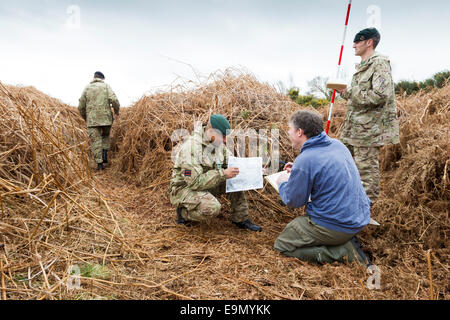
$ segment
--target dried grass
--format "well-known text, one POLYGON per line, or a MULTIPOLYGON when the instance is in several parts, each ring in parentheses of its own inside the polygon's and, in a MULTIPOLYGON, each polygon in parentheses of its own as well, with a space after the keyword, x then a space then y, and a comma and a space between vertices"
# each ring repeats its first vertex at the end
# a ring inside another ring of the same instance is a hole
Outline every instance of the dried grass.
MULTIPOLYGON (((249 74, 243 74, 236 70, 230 69, 223 72, 216 72, 202 82, 195 84, 189 82, 184 85, 169 88, 164 92, 142 97, 133 107, 125 110, 114 128, 113 139, 116 146, 117 158, 114 169, 123 173, 134 182, 148 186, 150 181, 154 183, 156 179, 163 181, 170 179, 172 163, 170 157, 174 144, 171 140, 172 134, 175 130, 185 129, 192 133, 195 121, 200 121, 205 125, 211 114, 220 113, 228 116, 233 128, 238 128, 243 130, 254 129, 258 133, 260 129, 267 129, 270 137, 270 129, 281 129, 281 139, 286 139, 286 121, 291 114, 298 106, 287 97, 279 93, 271 86, 258 82, 256 78, 249 74)), ((293 155, 291 149, 282 144, 281 151, 283 155, 293 155)))
POLYGON ((3 298, 10 294, 16 298, 40 299, 47 298, 61 297, 68 277, 68 269, 74 262, 83 263, 122 255, 127 246, 120 234, 120 228, 113 213, 106 210, 103 196, 93 187, 87 153, 87 137, 77 110, 45 95, 31 87, 19 87, 5 86, 0 83, 0 111, 3 116, 0 120, 0 200, 1 204, 0 235, 0 254, 3 298))
MULTIPOLYGON (((402 144, 382 149, 382 193, 372 215, 383 225, 378 228, 371 227, 362 233, 362 240, 371 251, 381 272, 381 290, 369 290, 364 286, 368 276, 362 266, 335 264, 320 266, 284 257, 273 250, 273 242, 289 221, 300 214, 303 210, 290 210, 282 205, 277 194, 266 186, 265 190, 247 193, 252 219, 264 227, 264 232, 257 234, 236 229, 229 220, 229 206, 224 198, 221 215, 209 225, 199 225, 189 228, 175 224, 175 213, 169 202, 167 193, 171 171, 172 131, 181 128, 192 130, 193 120, 205 121, 212 112, 221 112, 231 119, 235 128, 270 129, 274 127, 281 129, 281 150, 283 159, 290 160, 296 155, 287 142, 285 130, 288 117, 298 106, 269 86, 258 82, 253 76, 231 70, 212 75, 209 79, 144 97, 132 107, 123 111, 113 130, 114 151, 111 166, 106 173, 89 175, 85 131, 75 110, 28 88, 0 87, 0 108, 7 117, 2 119, 0 188, 3 208, 0 229, 6 251, 0 248, 2 295, 7 298, 84 299, 100 298, 115 299, 429 299, 432 291, 433 298, 448 299, 448 131, 445 126, 449 119, 448 100, 449 86, 439 91, 398 98, 401 127, 402 144), (74 264, 91 266, 100 265, 107 269, 102 276, 83 275, 81 290, 69 291, 64 286, 69 266, 74 264), (443 154, 423 149, 432 144, 447 152, 443 154), (35 195, 43 202, 28 199, 27 193, 35 195), (51 144, 47 136, 53 137, 57 145, 51 144), (58 112, 66 115, 52 120, 58 112), (429 98, 434 102, 424 109, 429 98), (32 280, 18 281, 19 276, 32 280), (67 150, 74 150, 69 158, 67 150)), ((339 135, 345 113, 345 104, 337 103, 330 133, 339 135)))

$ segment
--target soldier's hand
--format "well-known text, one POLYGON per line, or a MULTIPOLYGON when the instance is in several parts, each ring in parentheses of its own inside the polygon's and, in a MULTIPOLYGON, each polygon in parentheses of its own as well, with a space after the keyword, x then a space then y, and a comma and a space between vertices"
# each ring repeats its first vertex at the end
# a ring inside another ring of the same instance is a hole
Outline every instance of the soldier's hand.
POLYGON ((346 94, 347 90, 348 89, 340 89, 342 90, 338 90, 339 94, 342 96, 346 94))
POLYGON ((239 173, 239 169, 237 168, 229 168, 225 170, 224 171, 224 172, 226 176, 227 179, 231 179, 236 177, 239 173))
POLYGON ((114 120, 117 120, 119 117, 119 115, 117 114, 114 115, 114 120))
POLYGON ((288 172, 289 174, 292 170, 293 163, 291 162, 290 162, 285 165, 283 170, 288 172))

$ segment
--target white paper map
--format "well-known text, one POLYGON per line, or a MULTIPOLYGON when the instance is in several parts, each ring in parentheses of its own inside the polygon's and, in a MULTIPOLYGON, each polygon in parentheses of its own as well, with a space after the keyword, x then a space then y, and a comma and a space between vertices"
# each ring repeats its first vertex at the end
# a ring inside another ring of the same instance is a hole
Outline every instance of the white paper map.
POLYGON ((238 176, 232 179, 228 179, 226 182, 226 192, 228 193, 251 190, 259 189, 263 188, 262 157, 252 158, 244 158, 228 157, 228 168, 233 168, 231 167, 239 168, 239 172, 238 176))
POLYGON ((288 171, 283 171, 276 173, 265 177, 265 178, 272 186, 278 193, 279 191, 277 183, 278 178, 282 175, 287 174, 288 176, 290 175, 286 172, 288 171))

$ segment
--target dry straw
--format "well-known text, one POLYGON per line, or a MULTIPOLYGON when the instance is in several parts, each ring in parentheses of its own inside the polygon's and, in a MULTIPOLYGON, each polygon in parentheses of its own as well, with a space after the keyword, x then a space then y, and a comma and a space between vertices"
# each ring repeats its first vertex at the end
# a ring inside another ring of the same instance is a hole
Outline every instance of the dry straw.
POLYGON ((73 263, 87 263, 96 257, 118 255, 125 243, 119 234, 120 228, 114 226, 114 215, 99 209, 97 203, 103 196, 96 191, 92 184, 87 155, 87 137, 77 110, 45 95, 31 87, 18 87, 6 86, 0 83, 0 111, 2 115, 0 122, 0 195, 1 203, 0 240, 8 262, 1 267, 3 297, 7 293, 13 293, 16 298, 55 298, 54 290, 64 288, 68 266, 73 263), (109 254, 92 252, 99 250, 109 245, 109 254), (51 287, 50 282, 53 277, 58 280, 51 287), (5 287, 5 277, 7 283, 14 287, 5 287), (42 275, 43 280, 35 276, 42 275))
MULTIPOLYGON (((111 166, 106 173, 90 173, 86 128, 76 110, 31 88, 22 88, 0 85, 0 109, 3 115, 0 121, 0 243, 4 244, 0 269, 2 298, 11 299, 344 299, 429 299, 432 284, 434 297, 448 300, 448 213, 449 201, 448 178, 449 149, 447 124, 450 116, 448 100, 450 87, 397 98, 401 127, 401 144, 381 149, 382 191, 380 199, 373 209, 373 217, 382 224, 379 228, 369 228, 361 234, 362 241, 372 253, 381 272, 381 290, 368 291, 364 285, 368 276, 362 266, 336 264, 320 266, 284 257, 273 250, 273 242, 289 221, 304 212, 283 207, 277 194, 267 186, 264 190, 247 192, 252 220, 264 227, 263 233, 256 234, 236 229, 230 222, 229 204, 224 198, 222 213, 209 225, 197 225, 189 229, 175 224, 175 213, 168 200, 168 190, 171 171, 172 132, 182 128, 191 131, 195 120, 206 122, 211 112, 223 113, 230 119, 234 128, 279 129, 282 160, 293 160, 296 156, 286 139, 287 120, 293 111, 301 108, 271 86, 260 83, 254 76, 234 70, 227 70, 203 79, 143 97, 132 107, 124 110, 113 131, 114 150, 111 166), (66 285, 74 280, 67 272, 74 264, 81 267, 81 287, 71 291, 66 285), (433 276, 431 283, 426 254, 432 248, 433 276)), ((338 102, 331 132, 335 136, 339 136, 345 113, 345 103, 338 102)), ((328 110, 318 110, 325 116, 328 110)))

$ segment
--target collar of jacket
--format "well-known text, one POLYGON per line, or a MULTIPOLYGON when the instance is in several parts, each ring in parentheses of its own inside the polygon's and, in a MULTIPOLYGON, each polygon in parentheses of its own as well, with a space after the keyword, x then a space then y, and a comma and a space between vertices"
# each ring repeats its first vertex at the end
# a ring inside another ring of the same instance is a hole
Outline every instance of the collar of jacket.
POLYGON ((330 145, 332 142, 331 138, 323 131, 322 133, 316 136, 309 138, 303 145, 301 149, 300 153, 303 153, 306 149, 311 148, 321 147, 330 145))
POLYGON ((103 82, 104 80, 99 78, 95 78, 90 82, 92 83, 99 82, 103 82))
POLYGON ((202 143, 203 145, 208 146, 208 145, 212 143, 211 142, 207 137, 206 132, 206 127, 203 127, 202 132, 202 143))
POLYGON ((381 54, 376 51, 374 51, 374 52, 370 58, 363 64, 365 65, 357 64, 357 72, 359 72, 367 70, 372 63, 373 63, 375 59, 382 56, 381 54))

